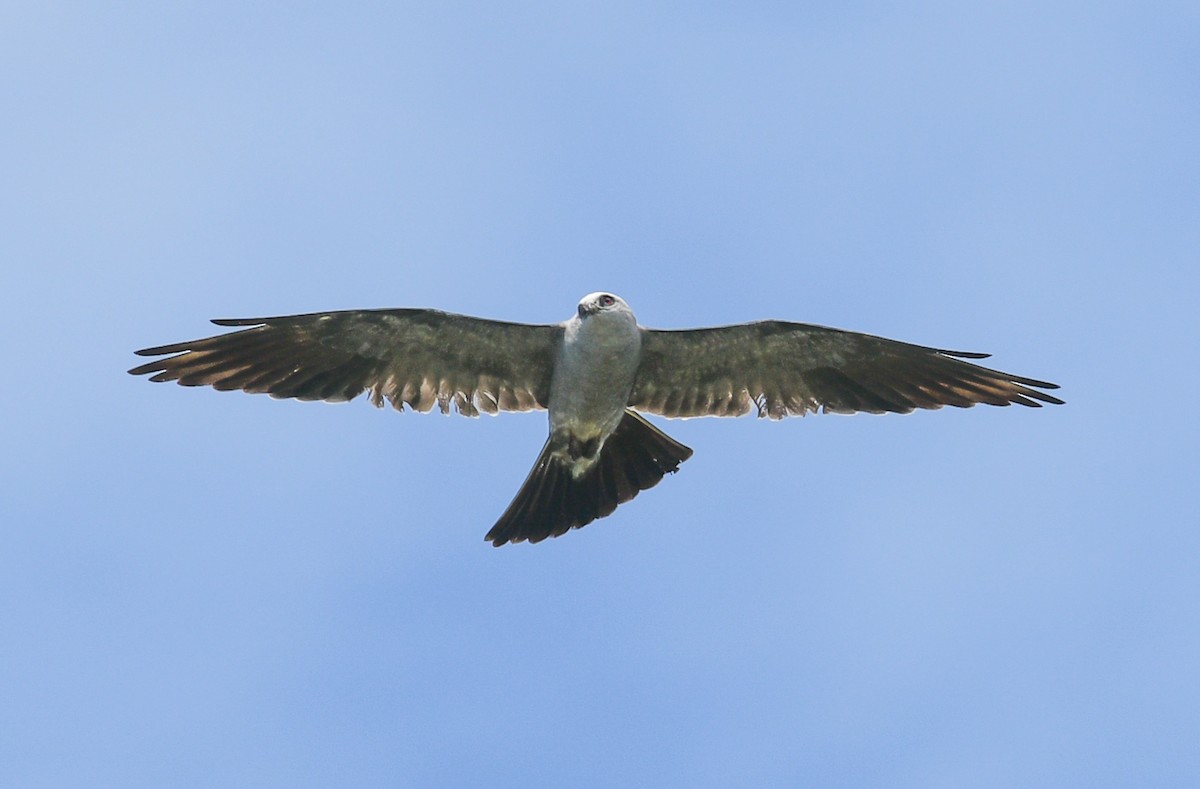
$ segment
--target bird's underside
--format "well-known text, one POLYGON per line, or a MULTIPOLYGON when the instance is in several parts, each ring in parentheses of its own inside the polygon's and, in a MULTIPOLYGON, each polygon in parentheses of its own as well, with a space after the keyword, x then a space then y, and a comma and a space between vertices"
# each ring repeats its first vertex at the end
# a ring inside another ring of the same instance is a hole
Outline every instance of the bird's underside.
POLYGON ((506 323, 424 309, 356 310, 268 318, 213 321, 221 326, 246 327, 231 333, 139 350, 138 355, 158 357, 129 371, 158 381, 269 394, 273 397, 343 402, 366 392, 375 405, 466 414, 550 409, 552 433, 520 491, 486 537, 495 545, 553 537, 607 515, 678 468, 693 452, 652 426, 638 412, 673 417, 757 415, 774 419, 817 411, 885 413, 979 404, 1037 406, 1064 402, 1044 391, 1057 385, 1001 372, 964 360, 986 358, 986 354, 948 351, 808 324, 768 321, 704 329, 663 331, 641 328, 622 299, 603 293, 586 296, 574 318, 556 326, 506 323), (586 396, 591 386, 620 393, 598 407, 586 396), (622 336, 619 355, 610 337, 622 336))

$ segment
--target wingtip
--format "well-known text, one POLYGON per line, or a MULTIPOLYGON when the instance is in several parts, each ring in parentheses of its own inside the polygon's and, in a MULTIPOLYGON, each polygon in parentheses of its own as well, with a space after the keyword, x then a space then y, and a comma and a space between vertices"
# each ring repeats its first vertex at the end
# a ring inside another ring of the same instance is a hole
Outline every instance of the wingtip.
POLYGON ((139 376, 157 372, 162 370, 161 360, 156 360, 133 367, 126 371, 129 375, 139 376))
POLYGON ((936 353, 957 358, 970 359, 984 359, 989 358, 993 355, 989 353, 959 351, 944 349, 938 349, 936 353))
POLYGON ((1011 376, 1012 381, 1019 384, 1040 389, 1057 390, 1061 388, 1058 384, 1050 382, 1029 378, 1017 376, 1011 376))

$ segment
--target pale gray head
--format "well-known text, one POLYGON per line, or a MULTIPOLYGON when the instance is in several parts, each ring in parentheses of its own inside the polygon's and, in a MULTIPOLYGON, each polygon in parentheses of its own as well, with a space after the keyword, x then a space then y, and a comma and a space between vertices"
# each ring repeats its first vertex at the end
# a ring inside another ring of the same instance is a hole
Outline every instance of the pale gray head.
POLYGON ((632 313, 627 303, 619 297, 613 294, 605 292, 596 292, 587 295, 581 299, 577 307, 579 319, 583 320, 601 313, 612 312, 621 312, 632 313))

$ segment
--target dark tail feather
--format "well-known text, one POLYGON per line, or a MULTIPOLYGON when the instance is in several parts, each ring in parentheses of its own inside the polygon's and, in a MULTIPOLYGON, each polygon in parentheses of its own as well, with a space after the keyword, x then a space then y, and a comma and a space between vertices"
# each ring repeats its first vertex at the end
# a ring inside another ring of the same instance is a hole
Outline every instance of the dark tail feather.
POLYGON ((572 477, 569 465, 552 453, 551 440, 547 440, 533 468, 512 502, 485 538, 495 546, 524 541, 535 543, 548 537, 557 536, 611 514, 618 505, 634 498, 640 491, 651 488, 693 454, 691 449, 673 440, 633 411, 626 411, 622 421, 601 448, 598 460, 581 479, 572 477))

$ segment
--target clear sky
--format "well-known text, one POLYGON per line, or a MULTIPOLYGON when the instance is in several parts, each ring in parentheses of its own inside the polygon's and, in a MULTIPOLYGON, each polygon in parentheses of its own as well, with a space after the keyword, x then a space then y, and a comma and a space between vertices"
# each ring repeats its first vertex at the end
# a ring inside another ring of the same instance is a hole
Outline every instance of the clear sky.
POLYGON ((0 273, 5 412, 0 428, 0 785, 25 787, 807 785, 925 787, 1200 785, 1200 540, 1196 355, 1200 301, 1200 11, 1195 3, 408 4, 80 3, 6 3, 0 11, 0 273), (136 348, 214 333, 206 319, 360 307, 425 306, 528 323, 565 320, 585 292, 618 292, 647 326, 677 328, 776 318, 822 323, 953 349, 991 352, 997 368, 1062 383, 1066 406, 759 420, 656 421, 697 452, 678 473, 607 519, 548 543, 492 549, 481 538, 520 485, 546 434, 542 413, 469 420, 153 385, 125 374, 136 348))

